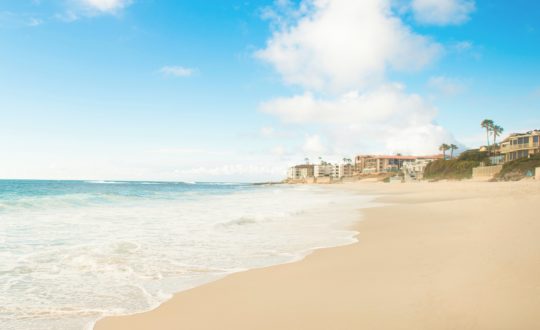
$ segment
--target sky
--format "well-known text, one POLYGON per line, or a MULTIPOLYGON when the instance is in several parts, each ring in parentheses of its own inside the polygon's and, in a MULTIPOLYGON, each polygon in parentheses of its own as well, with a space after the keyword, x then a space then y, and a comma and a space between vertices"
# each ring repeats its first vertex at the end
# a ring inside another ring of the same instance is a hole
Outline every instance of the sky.
POLYGON ((463 150, 487 143, 479 122, 488 117, 506 129, 503 135, 540 128, 540 2, 529 0, 294 0, 200 0, 0 0, 0 179, 162 180, 167 181, 263 181, 283 179, 289 165, 322 159, 335 162, 359 154, 436 154, 440 143, 455 143, 463 150))

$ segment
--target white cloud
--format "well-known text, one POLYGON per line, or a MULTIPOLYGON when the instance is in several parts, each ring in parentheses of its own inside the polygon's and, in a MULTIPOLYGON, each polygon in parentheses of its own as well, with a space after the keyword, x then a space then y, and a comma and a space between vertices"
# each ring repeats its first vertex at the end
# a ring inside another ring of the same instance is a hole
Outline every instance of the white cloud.
POLYGON ((273 148, 272 147, 271 153, 276 156, 280 156, 279 157, 283 156, 287 153, 286 149, 282 146, 277 146, 273 148))
POLYGON ((267 42, 266 48, 257 52, 257 57, 273 65, 282 76, 286 83, 298 85, 311 90, 342 92, 367 86, 383 81, 387 69, 406 71, 420 69, 433 61, 441 51, 442 47, 427 37, 416 34, 401 21, 399 17, 393 14, 388 0, 304 0, 294 12, 290 10, 279 16, 274 12, 272 18, 279 23, 279 27, 267 42))
POLYGON ((197 70, 180 66, 165 66, 160 69, 160 71, 163 75, 179 77, 188 77, 192 76, 195 72, 197 70))
POLYGON ((286 1, 269 15, 278 28, 267 41, 266 48, 256 53, 259 58, 273 65, 286 83, 298 85, 304 88, 306 92, 288 97, 276 98, 260 104, 260 111, 276 116, 285 124, 301 126, 314 133, 306 138, 302 151, 311 156, 315 153, 327 152, 325 156, 361 153, 436 153, 441 142, 451 143, 456 142, 449 132, 435 123, 437 109, 418 94, 408 94, 402 84, 388 82, 385 77, 387 72, 421 69, 432 62, 442 52, 442 47, 436 42, 413 31, 393 11, 389 0, 303 0, 293 12, 286 1))
POLYGON ((305 142, 302 149, 303 149, 304 154, 312 157, 315 156, 319 156, 323 154, 327 151, 327 149, 322 142, 320 136, 318 135, 309 135, 305 137, 305 142))
MULTIPOLYGON (((279 98, 261 104, 261 111, 275 115, 286 123, 320 127, 331 142, 331 149, 353 153, 357 152, 420 153, 435 153, 441 142, 454 142, 452 136, 442 127, 434 123, 437 110, 417 94, 407 94, 403 86, 398 84, 387 84, 364 93, 352 92, 333 98, 318 98, 308 91, 304 94, 286 98, 279 98)), ((310 155, 327 150, 322 143, 319 135, 309 136, 304 146, 304 152, 311 151, 310 155)))
POLYGON ((132 0, 80 0, 81 5, 89 9, 95 10, 102 13, 115 13, 131 5, 132 0))
POLYGON ((462 82, 456 79, 451 78, 443 76, 437 76, 429 79, 428 83, 428 87, 437 93, 446 96, 454 96, 463 92, 465 88, 462 82))
POLYGON ((226 155, 232 153, 229 151, 222 151, 210 150, 194 148, 159 148, 161 149, 151 150, 151 152, 155 153, 173 155, 196 155, 194 154, 203 155, 210 155, 215 156, 222 155, 226 155))
POLYGON ((272 127, 262 127, 260 130, 260 134, 264 137, 273 137, 275 133, 275 129, 272 127))
POLYGON ((424 24, 443 25, 454 25, 461 24, 469 20, 469 16, 476 8, 474 0, 413 0, 411 5, 416 21, 424 24))
POLYGON ((36 17, 32 14, 24 13, 18 13, 7 11, 0 11, 0 27, 19 28, 32 27, 36 27, 43 24, 44 20, 40 18, 36 17))
POLYGON ((452 47, 455 51, 460 53, 463 52, 471 50, 473 47, 473 43, 469 41, 459 41, 452 45, 452 47))
POLYGON ((65 0, 66 3, 65 10, 54 15, 55 19, 68 23, 77 21, 83 17, 93 17, 103 15, 118 15, 133 3, 133 0, 65 0))

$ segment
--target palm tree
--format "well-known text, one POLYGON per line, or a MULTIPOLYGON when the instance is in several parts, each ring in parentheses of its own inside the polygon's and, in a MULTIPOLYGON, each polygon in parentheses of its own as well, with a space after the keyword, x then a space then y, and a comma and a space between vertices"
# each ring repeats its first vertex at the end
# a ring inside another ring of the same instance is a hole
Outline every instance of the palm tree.
POLYGON ((450 149, 450 146, 447 144, 442 144, 439 148, 439 150, 443 152, 443 159, 446 160, 446 151, 450 149))
POLYGON ((456 151, 459 147, 458 146, 454 144, 450 144, 449 147, 449 148, 451 152, 450 159, 453 159, 453 153, 455 149, 456 151))
POLYGON ((498 125, 494 125, 492 128, 494 140, 494 145, 496 145, 496 141, 497 137, 501 135, 504 131, 504 128, 498 125))
POLYGON ((488 150, 490 145, 489 136, 490 133, 493 129, 494 125, 494 121, 490 119, 484 119, 481 123, 481 127, 485 129, 486 129, 487 143, 487 144, 488 150))

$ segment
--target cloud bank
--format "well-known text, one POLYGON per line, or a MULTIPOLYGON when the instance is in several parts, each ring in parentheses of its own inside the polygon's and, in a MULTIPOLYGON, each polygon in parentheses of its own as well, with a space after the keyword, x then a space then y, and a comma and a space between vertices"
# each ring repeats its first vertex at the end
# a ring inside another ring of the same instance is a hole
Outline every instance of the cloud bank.
POLYGON ((451 134, 435 123, 436 109, 418 94, 408 94, 404 85, 388 81, 387 72, 408 72, 422 69, 434 62, 442 51, 442 47, 434 40, 416 33, 393 12, 389 0, 304 0, 298 7, 282 11, 281 17, 274 11, 270 16, 278 27, 267 42, 266 47, 256 53, 257 57, 272 65, 287 84, 297 85, 304 89, 304 93, 286 97, 280 97, 261 103, 260 110, 277 117, 285 124, 296 125, 318 131, 305 139, 303 150, 310 151, 331 150, 344 153, 379 152, 434 153, 442 142, 454 142, 451 134))
MULTIPOLYGON (((333 149, 343 149, 360 152, 364 150, 370 152, 435 153, 441 141, 449 141, 453 139, 447 131, 434 123, 437 110, 419 95, 406 93, 405 86, 397 84, 390 84, 381 86, 366 93, 351 92, 332 99, 319 98, 310 92, 292 97, 284 98, 279 98, 265 102, 261 106, 262 111, 276 116, 281 119, 284 123, 302 125, 312 125, 317 127, 334 142, 333 149)), ((322 152, 320 137, 306 139, 306 145, 318 145, 316 152, 322 152)), ((303 149, 307 151, 315 151, 313 147, 303 149)))
POLYGON ((389 1, 373 0, 312 0, 303 2, 297 10, 287 12, 289 17, 282 19, 272 16, 275 20, 292 23, 282 23, 267 42, 266 48, 257 52, 256 56, 272 65, 281 75, 286 83, 297 85, 314 90, 330 90, 339 92, 368 86, 374 83, 383 81, 385 72, 389 69, 404 71, 418 70, 429 64, 440 54, 442 47, 427 37, 416 34, 397 17, 392 14, 389 1))

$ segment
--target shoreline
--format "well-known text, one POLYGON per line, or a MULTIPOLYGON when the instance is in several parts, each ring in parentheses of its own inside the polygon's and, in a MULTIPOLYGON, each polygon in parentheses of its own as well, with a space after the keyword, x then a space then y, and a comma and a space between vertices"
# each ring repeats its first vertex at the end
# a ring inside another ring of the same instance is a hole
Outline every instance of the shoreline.
MULTIPOLYGON (((212 279, 203 281, 191 287, 186 288, 171 294, 171 296, 152 308, 145 311, 125 314, 107 315, 100 318, 87 325, 84 329, 88 330, 97 329, 96 325, 104 319, 120 317, 128 317, 141 314, 148 313, 160 308, 164 304, 173 299, 176 295, 184 293, 223 279, 236 274, 286 265, 300 262, 316 252, 321 250, 337 248, 347 246, 358 243, 358 236, 357 225, 360 220, 357 219, 342 228, 341 231, 348 233, 348 238, 340 238, 344 242, 318 246, 295 252, 288 261, 271 264, 265 266, 232 271, 216 276, 212 279)), ((358 194, 358 199, 362 199, 358 205, 352 209, 359 212, 359 216, 362 217, 360 211, 368 208, 375 207, 380 204, 375 202, 378 196, 366 194, 358 194)), ((341 183, 313 185, 315 184, 306 184, 306 186, 316 186, 331 192, 332 190, 340 192, 344 191, 342 181, 341 183)), ((267 183, 256 183, 255 186, 262 186, 289 185, 291 184, 280 182, 269 182, 267 183)), ((380 181, 364 181, 374 183, 380 181)), ((345 183, 347 185, 351 183, 345 183)))
POLYGON ((514 208, 527 219, 535 215, 534 200, 540 198, 540 184, 535 182, 501 183, 446 182, 397 185, 374 183, 342 184, 343 189, 380 196, 374 202, 388 204, 361 210, 364 215, 355 228, 359 242, 343 246, 317 249, 298 261, 231 274, 221 279, 177 294, 154 310, 129 316, 105 317, 97 322, 94 329, 216 329, 330 329, 366 328, 387 329, 454 328, 492 329, 520 325, 525 328, 540 327, 540 318, 533 313, 540 305, 540 242, 528 240, 515 241, 517 237, 540 235, 540 225, 529 221, 511 226, 504 216, 512 213, 514 208), (504 267, 523 255, 515 245, 526 246, 527 262, 516 269, 504 267), (501 296, 519 294, 521 299, 503 300, 501 296), (520 232, 515 238, 504 234, 513 231, 520 232), (478 241, 488 243, 489 250, 479 245, 478 241), (506 279, 507 286, 501 286, 498 278, 506 279), (488 225, 486 217, 494 222, 488 225), (515 305, 522 300, 522 306, 515 305))

